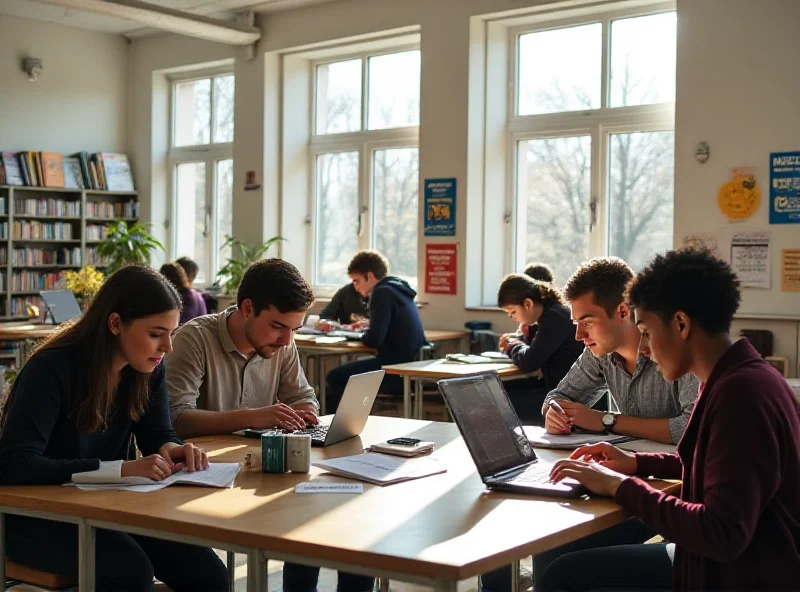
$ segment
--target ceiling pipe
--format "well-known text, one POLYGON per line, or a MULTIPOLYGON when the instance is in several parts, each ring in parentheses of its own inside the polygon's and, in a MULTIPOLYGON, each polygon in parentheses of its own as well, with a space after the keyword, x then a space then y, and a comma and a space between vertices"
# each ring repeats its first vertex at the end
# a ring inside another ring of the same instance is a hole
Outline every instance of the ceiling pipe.
POLYGON ((226 44, 240 46, 248 46, 257 42, 261 36, 261 30, 257 27, 220 20, 163 7, 137 0, 35 0, 39 2, 131 21, 149 27, 226 44))

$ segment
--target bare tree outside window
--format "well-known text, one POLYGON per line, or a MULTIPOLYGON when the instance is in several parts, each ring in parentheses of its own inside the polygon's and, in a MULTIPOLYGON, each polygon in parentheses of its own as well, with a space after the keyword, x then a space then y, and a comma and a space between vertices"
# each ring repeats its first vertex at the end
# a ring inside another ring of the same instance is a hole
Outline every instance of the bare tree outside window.
POLYGON ((326 285, 338 285, 346 282, 348 278, 346 270, 350 260, 358 249, 358 236, 359 226, 358 181, 359 159, 357 152, 320 154, 317 158, 317 204, 316 247, 316 283, 326 285))

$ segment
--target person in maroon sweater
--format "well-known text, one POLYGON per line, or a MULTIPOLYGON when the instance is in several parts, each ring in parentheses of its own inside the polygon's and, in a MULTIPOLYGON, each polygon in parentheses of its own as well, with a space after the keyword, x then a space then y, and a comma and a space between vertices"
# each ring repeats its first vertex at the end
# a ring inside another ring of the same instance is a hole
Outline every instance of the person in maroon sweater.
POLYGON ((589 590, 763 590, 800 591, 800 409, 787 382, 743 339, 734 344, 727 333, 740 300, 739 282, 729 266, 704 251, 682 250, 659 256, 635 278, 628 290, 642 336, 641 350, 652 358, 668 381, 691 372, 701 380, 700 395, 676 454, 632 454, 605 443, 576 450, 569 460, 557 462, 551 475, 554 481, 574 477, 596 494, 613 496, 616 502, 665 538, 672 544, 613 547, 578 552, 564 556, 548 566, 537 592, 589 590), (650 487, 643 477, 682 478, 680 496, 669 495, 650 487))

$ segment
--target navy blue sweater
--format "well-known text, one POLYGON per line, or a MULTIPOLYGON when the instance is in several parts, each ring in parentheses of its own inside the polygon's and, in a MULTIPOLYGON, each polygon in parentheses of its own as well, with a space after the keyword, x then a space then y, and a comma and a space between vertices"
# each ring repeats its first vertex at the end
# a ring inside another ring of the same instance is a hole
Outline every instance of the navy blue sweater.
POLYGON ((120 394, 126 392, 124 378, 119 387, 114 412, 105 429, 93 433, 79 432, 75 426, 74 403, 78 387, 78 367, 86 362, 79 345, 70 345, 42 351, 34 355, 24 366, 17 377, 5 427, 0 438, 0 484, 59 484, 71 481, 72 474, 99 469, 100 461, 127 460, 131 433, 135 435, 138 446, 144 456, 156 453, 165 442, 183 443, 172 428, 169 413, 164 362, 152 373, 149 404, 139 421, 132 423, 127 414, 127 404, 120 394))
POLYGON ((387 276, 378 282, 370 295, 369 308, 370 325, 362 340, 365 345, 378 350, 378 359, 382 365, 408 362, 415 359, 419 350, 426 342, 418 310, 414 301, 416 293, 405 281, 393 276, 387 276))

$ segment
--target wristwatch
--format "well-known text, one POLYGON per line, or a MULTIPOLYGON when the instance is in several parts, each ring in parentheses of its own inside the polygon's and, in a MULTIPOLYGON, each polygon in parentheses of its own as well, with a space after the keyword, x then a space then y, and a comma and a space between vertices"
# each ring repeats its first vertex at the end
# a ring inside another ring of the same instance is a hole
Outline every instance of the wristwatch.
POLYGON ((617 421, 618 414, 608 412, 604 414, 601 421, 605 429, 604 432, 608 434, 612 433, 617 421))

